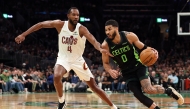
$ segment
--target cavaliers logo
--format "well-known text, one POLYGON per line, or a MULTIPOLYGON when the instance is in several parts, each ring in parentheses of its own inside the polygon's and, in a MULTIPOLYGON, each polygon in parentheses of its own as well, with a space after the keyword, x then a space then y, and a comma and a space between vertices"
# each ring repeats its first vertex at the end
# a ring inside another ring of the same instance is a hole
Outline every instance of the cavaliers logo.
POLYGON ((87 67, 86 62, 84 62, 83 65, 83 69, 86 70, 88 69, 88 65, 87 67))

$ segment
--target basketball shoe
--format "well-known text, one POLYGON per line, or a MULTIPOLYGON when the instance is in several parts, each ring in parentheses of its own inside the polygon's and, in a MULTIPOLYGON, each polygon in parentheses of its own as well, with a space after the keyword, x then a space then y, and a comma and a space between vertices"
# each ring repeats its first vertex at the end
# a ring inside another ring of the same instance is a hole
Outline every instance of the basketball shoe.
POLYGON ((181 94, 177 92, 174 88, 170 87, 169 86, 166 90, 166 94, 169 96, 170 96, 176 100, 179 105, 182 105, 184 103, 184 99, 181 94))
POLYGON ((63 103, 60 103, 59 101, 58 108, 56 109, 64 109, 65 108, 67 104, 65 100, 63 103))

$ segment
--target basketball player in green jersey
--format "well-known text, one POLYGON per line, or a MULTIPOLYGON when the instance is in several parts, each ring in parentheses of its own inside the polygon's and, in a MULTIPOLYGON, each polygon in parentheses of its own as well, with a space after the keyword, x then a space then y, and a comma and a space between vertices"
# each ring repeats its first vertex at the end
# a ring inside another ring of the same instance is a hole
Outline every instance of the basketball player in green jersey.
MULTIPOLYGON (((107 36, 107 37, 102 44, 102 48, 110 51, 110 52, 114 57, 111 58, 119 65, 122 73, 122 75, 127 84, 129 88, 133 93, 136 98, 143 104, 147 107, 151 109, 160 109, 153 100, 149 98, 143 94, 142 89, 145 93, 152 94, 167 94, 167 95, 172 97, 176 100, 177 100, 178 104, 181 105, 184 103, 184 99, 176 90, 171 87, 165 89, 161 86, 160 85, 156 85, 152 86, 148 74, 147 67, 140 62, 139 55, 135 48, 136 46, 140 51, 140 52, 147 48, 147 46, 141 42, 135 34, 131 32, 121 31, 120 33, 118 30, 119 26, 116 20, 108 20, 105 24, 105 32, 107 36)), ((102 55, 102 59, 105 70, 113 77, 111 78, 117 78, 119 73, 115 70, 111 68, 109 61, 109 56, 104 53, 102 55)), ((150 48, 154 50, 156 56, 158 57, 158 53, 156 49, 150 48)))

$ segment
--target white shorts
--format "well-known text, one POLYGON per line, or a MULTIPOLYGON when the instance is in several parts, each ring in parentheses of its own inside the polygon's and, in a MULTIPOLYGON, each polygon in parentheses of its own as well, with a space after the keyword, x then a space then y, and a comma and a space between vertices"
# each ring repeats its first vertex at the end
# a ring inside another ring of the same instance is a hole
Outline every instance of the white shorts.
POLYGON ((56 64, 62 65, 67 71, 67 72, 64 76, 64 77, 68 77, 69 73, 70 70, 72 69, 77 75, 80 79, 80 80, 84 81, 88 81, 91 79, 89 78, 94 78, 94 77, 91 72, 86 63, 83 57, 81 57, 72 62, 68 62, 63 59, 57 58, 57 60, 56 64))

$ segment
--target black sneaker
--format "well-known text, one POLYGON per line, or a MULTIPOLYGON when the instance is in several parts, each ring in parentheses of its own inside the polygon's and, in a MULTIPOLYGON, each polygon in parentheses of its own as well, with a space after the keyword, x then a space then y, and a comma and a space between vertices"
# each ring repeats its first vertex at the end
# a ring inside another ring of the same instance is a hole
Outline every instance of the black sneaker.
POLYGON ((56 109, 64 109, 65 108, 67 104, 65 100, 63 103, 58 102, 60 103, 58 103, 58 108, 56 109))
POLYGON ((168 89, 169 93, 167 93, 167 94, 175 99, 179 105, 182 105, 184 103, 184 99, 181 94, 177 92, 174 88, 170 87, 168 87, 167 91, 168 89), (171 91, 169 91, 169 90, 170 90, 171 91))

